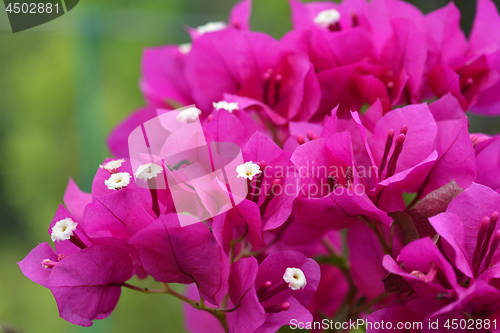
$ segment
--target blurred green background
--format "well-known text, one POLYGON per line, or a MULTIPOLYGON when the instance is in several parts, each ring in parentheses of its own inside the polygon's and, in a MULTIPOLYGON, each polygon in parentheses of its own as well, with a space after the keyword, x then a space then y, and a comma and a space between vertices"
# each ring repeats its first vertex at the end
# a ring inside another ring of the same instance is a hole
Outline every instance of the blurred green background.
MULTIPOLYGON (((64 192, 69 177, 74 178, 81 188, 88 191, 96 168, 108 154, 104 141, 110 130, 129 113, 144 103, 138 88, 142 48, 158 45, 189 42, 189 37, 185 30, 186 25, 194 27, 210 21, 225 21, 235 0, 143 0, 139 1, 125 0, 83 0, 74 10, 47 24, 23 32, 12 34, 3 5, 0 15, 0 331, 33 333, 62 332, 184 332, 180 303, 167 295, 146 295, 123 289, 122 297, 114 313, 105 321, 97 321, 92 328, 83 328, 72 325, 59 318, 55 301, 49 291, 24 277, 16 264, 34 247, 41 242, 50 241, 47 230, 64 192)), ((279 37, 291 28, 287 0, 254 0, 252 22, 252 28, 279 37)), ((499 119, 487 119, 475 116, 471 120, 471 131, 500 132, 499 119)), ((462 12, 463 29, 469 31, 475 8, 475 0, 454 1, 462 12)), ((415 1, 413 3, 427 13, 449 2, 442 0, 415 1)), ((135 283, 145 286, 153 282, 147 281, 135 283)))

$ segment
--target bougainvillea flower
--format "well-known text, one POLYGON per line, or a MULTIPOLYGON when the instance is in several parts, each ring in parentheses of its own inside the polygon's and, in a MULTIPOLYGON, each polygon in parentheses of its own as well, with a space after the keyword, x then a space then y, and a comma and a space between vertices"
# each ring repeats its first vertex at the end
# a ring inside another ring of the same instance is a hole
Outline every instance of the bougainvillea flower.
POLYGON ((350 0, 344 1, 340 4, 332 2, 313 2, 305 4, 297 0, 289 0, 292 14, 292 22, 294 29, 298 30, 313 27, 319 28, 328 31, 342 31, 358 25, 360 17, 364 12, 366 5, 366 1, 350 0))
POLYGON ((70 178, 69 182, 65 191, 63 199, 65 205, 72 214, 76 219, 78 221, 82 221, 84 208, 86 205, 92 201, 92 197, 90 193, 88 193, 81 191, 75 182, 70 178))
POLYGON ((500 252, 496 251, 500 241, 500 228, 497 224, 498 216, 500 209, 500 195, 488 187, 474 183, 448 204, 447 211, 429 219, 430 223, 446 242, 443 246, 445 252, 449 259, 466 275, 472 278, 479 278, 488 282, 490 279, 500 277, 500 252))
POLYGON ((344 256, 342 236, 340 230, 331 230, 326 232, 323 230, 311 229, 297 222, 291 215, 286 223, 279 228, 271 231, 264 235, 268 245, 264 253, 268 255, 278 251, 298 251, 309 257, 327 256, 332 254, 332 250, 339 256, 344 256), (325 244, 329 244, 327 248, 325 244))
POLYGON ((349 290, 349 283, 343 272, 337 267, 327 264, 320 264, 321 278, 316 292, 307 309, 313 314, 314 321, 319 322, 323 319, 322 314, 329 316, 333 316, 341 306, 349 290))
POLYGON ((53 229, 56 224, 62 220, 69 219, 76 223, 77 223, 76 227, 72 234, 70 238, 66 240, 61 240, 55 241, 55 247, 57 254, 62 254, 66 256, 78 252, 83 249, 94 244, 92 240, 87 234, 83 224, 81 220, 76 219, 63 205, 60 205, 49 227, 48 232, 51 237, 52 238, 54 232, 53 229))
POLYGON ((119 299, 121 291, 121 284, 132 277, 132 263, 128 254, 118 248, 101 245, 96 245, 64 257, 57 255, 47 243, 42 243, 34 249, 28 255, 19 265, 24 274, 33 281, 50 289, 56 300, 61 317, 74 324, 90 327, 93 319, 103 319, 109 316, 114 309, 119 299))
MULTIPOLYGON (((216 317, 209 313, 205 311, 195 308, 188 303, 184 303, 183 307, 184 321, 184 325, 187 332, 194 333, 224 333, 226 332, 220 321, 216 317)), ((186 287, 185 295, 191 299, 197 299, 199 295, 195 284, 192 284, 186 287)), ((215 307, 215 306, 205 300, 205 305, 215 307)))
POLYGON ((451 300, 457 292, 465 289, 458 284, 456 275, 453 267, 447 260, 430 238, 427 237, 413 241, 403 248, 397 258, 397 262, 404 262, 404 269, 400 267, 396 261, 389 255, 386 255, 383 260, 383 266, 391 273, 401 276, 410 284, 417 294, 429 303, 431 303, 444 297, 449 297, 451 300))
POLYGON ((488 32, 500 26, 500 16, 494 3, 489 0, 478 0, 477 5, 476 15, 471 32, 467 57, 461 62, 450 67, 442 65, 437 66, 432 69, 429 76, 429 85, 437 96, 441 96, 448 92, 452 93, 460 102, 464 110, 469 109, 474 112, 487 115, 493 115, 498 114, 498 107, 500 100, 496 92, 500 84, 500 67, 498 61, 498 54, 500 50, 500 42, 498 38, 491 38, 488 32))
POLYGON ((477 169, 477 177, 475 181, 477 183, 485 185, 495 190, 500 188, 500 174, 498 171, 500 167, 500 135, 489 139, 475 139, 479 141, 475 149, 477 169))
POLYGON ((236 4, 231 10, 229 17, 229 24, 233 27, 237 29, 246 30, 250 30, 250 20, 252 1, 250 0, 242 0, 236 4))
MULTIPOLYGON (((473 157, 474 151, 468 131, 468 122, 457 101, 452 95, 448 94, 428 106, 413 106, 395 110, 381 117, 380 104, 376 103, 369 108, 365 115, 361 116, 353 112, 353 119, 357 123, 360 135, 353 135, 353 144, 355 148, 357 165, 366 169, 375 168, 378 164, 379 176, 384 176, 379 170, 390 163, 390 151, 381 143, 395 145, 393 131, 399 127, 408 128, 397 163, 399 163, 404 151, 414 157, 420 154, 419 149, 423 149, 430 154, 434 149, 438 155, 435 161, 420 167, 421 174, 420 179, 407 176, 409 182, 404 182, 403 186, 407 192, 412 188, 419 193, 420 197, 454 180, 463 188, 467 188, 476 177, 476 163, 473 157), (422 113, 429 123, 414 123, 415 118, 408 116, 413 112, 422 113), (411 127, 421 132, 410 140, 411 127), (369 146, 371 149, 362 149, 363 145, 369 146), (399 118, 399 120, 388 126, 386 125, 399 118), (402 114, 402 120, 396 113, 402 114), (379 140, 375 146, 374 140, 379 140), (410 153, 415 148, 415 154, 410 153), (383 126, 384 130, 379 132, 383 126)), ((369 189, 380 185, 381 178, 373 180, 374 172, 363 179, 369 189)), ((347 128, 353 133, 352 124, 346 123, 347 128)), ((401 198, 399 195, 397 200, 392 203, 394 207, 401 198)), ((425 152, 419 157, 425 160, 425 152)), ((399 169, 395 168, 395 177, 399 169)), ((399 209, 403 208, 402 204, 399 209)))
POLYGON ((255 133, 248 142, 243 153, 245 162, 259 170, 252 178, 248 177, 248 192, 246 199, 226 213, 214 218, 214 234, 227 252, 229 241, 235 237, 241 237, 242 233, 247 232, 249 240, 254 249, 258 249, 264 246, 263 237, 264 232, 278 228, 285 223, 291 214, 293 201, 297 197, 300 180, 296 170, 290 159, 272 140, 260 133, 255 133), (240 230, 232 230, 235 226, 240 230), (259 161, 257 165, 253 161, 259 161))
POLYGON ((48 233, 54 240, 54 227, 66 219, 72 221, 77 225, 67 240, 60 238, 55 241, 55 248, 58 255, 68 256, 81 250, 94 245, 103 245, 115 247, 129 254, 132 264, 133 274, 137 273, 139 278, 144 278, 148 276, 141 267, 136 249, 128 243, 128 239, 134 234, 152 223, 156 216, 149 206, 134 189, 124 189, 102 197, 94 197, 93 202, 84 204, 89 199, 87 194, 82 192, 70 180, 65 197, 71 204, 67 207, 73 207, 82 218, 78 219, 61 204, 49 227, 48 233))
POLYGON ((229 21, 227 25, 225 22, 209 22, 203 25, 196 28, 189 28, 187 29, 192 39, 194 40, 208 33, 215 32, 222 30, 228 29, 245 30, 250 30, 250 20, 252 1, 250 0, 242 0, 236 4, 232 9, 229 16, 229 21))
POLYGON ((231 240, 240 238, 248 234, 248 240, 255 251, 265 246, 262 235, 262 219, 261 212, 258 205, 253 201, 245 199, 230 210, 214 217, 213 222, 212 229, 214 236, 227 255, 229 255, 230 248, 229 248, 231 240))
MULTIPOLYGON (((478 113, 493 115, 497 114, 496 107, 488 108, 492 104, 496 104, 498 100, 489 101, 489 103, 483 102, 486 105, 482 107, 478 106, 474 107, 483 92, 487 93, 489 88, 493 87, 500 79, 500 73, 492 69, 486 56, 482 55, 475 59, 469 61, 455 70, 442 65, 435 66, 431 71, 428 78, 429 85, 435 94, 440 97, 449 92, 457 98, 461 103, 463 109, 466 110, 470 107, 478 113)), ((485 96, 484 99, 493 99, 485 96)))
MULTIPOLYGON (((427 301, 421 298, 414 298, 404 305, 396 305, 370 314, 367 319, 372 324, 367 326, 367 332, 373 333, 383 331, 376 328, 378 323, 382 321, 386 323, 385 328, 391 323, 393 329, 397 327, 398 323, 402 323, 406 324, 405 328, 410 332, 430 332, 438 330, 444 333, 452 328, 456 332, 467 332, 459 326, 455 327, 454 323, 465 322, 482 322, 486 319, 492 320, 498 318, 499 302, 500 292, 494 287, 482 281, 475 281, 468 288, 454 296, 451 300, 441 297, 437 300, 427 301)), ((384 332, 388 332, 392 330, 384 330, 384 332)))
POLYGON ((299 176, 295 167, 291 161, 289 155, 284 152, 269 138, 260 133, 256 133, 249 140, 243 152, 244 160, 258 161, 261 166, 262 174, 256 179, 254 188, 250 188, 249 192, 253 190, 251 197, 254 202, 256 202, 261 210, 263 231, 275 229, 282 225, 287 219, 290 216, 294 199, 297 197, 300 184, 299 176))
POLYGON ((431 317, 448 314, 465 314, 464 318, 472 318, 476 319, 481 318, 487 318, 496 313, 500 308, 500 291, 494 287, 481 280, 477 280, 470 284, 466 290, 458 292, 458 299, 448 305, 433 313, 431 317))
POLYGON ((169 283, 175 282, 184 284, 197 283, 201 297, 213 304, 219 304, 227 291, 227 279, 229 272, 229 264, 225 255, 207 226, 201 222, 181 227, 176 214, 168 214, 161 217, 150 225, 133 236, 129 242, 138 249, 140 259, 146 271, 158 281, 169 283))
POLYGON ((243 149, 252 135, 259 130, 258 124, 243 110, 237 110, 230 112, 227 110, 223 109, 215 112, 212 118, 203 128, 205 132, 209 134, 211 139, 215 142, 232 142, 239 145, 241 149, 243 149))
MULTIPOLYGON (((132 175, 137 174, 137 170, 133 170, 130 160, 127 158, 117 170, 122 173, 127 173, 131 178, 126 187, 119 189, 111 189, 104 183, 114 174, 102 168, 98 169, 92 183, 92 189, 93 203, 108 196, 122 198, 122 195, 115 195, 123 191, 126 193, 133 193, 134 199, 133 198, 134 205, 140 205, 149 212, 153 211, 156 216, 158 216, 160 212, 164 213, 171 209, 169 205, 169 199, 171 195, 170 191, 166 188, 159 187, 150 189, 151 183, 148 183, 147 180, 137 178, 132 180, 132 175)), ((163 172, 159 178, 164 181, 163 172)), ((113 161, 113 159, 106 159, 105 162, 113 161)), ((115 209, 121 209, 117 205, 115 209)), ((123 197, 131 197, 127 195, 123 197)), ((120 200, 117 200, 118 205, 120 200)), ((109 198, 103 200, 110 200, 109 198)))
MULTIPOLYGON (((224 93, 231 94, 236 94, 242 86, 242 78, 240 72, 240 61, 245 61, 251 51, 256 49, 259 53, 267 50, 271 44, 274 46, 277 42, 269 36, 263 34, 244 32, 233 29, 228 29, 203 35, 194 41, 192 49, 186 58, 186 66, 185 75, 192 89, 192 94, 197 106, 204 110, 210 111, 212 107, 212 103, 222 100, 224 93), (234 50, 228 53, 227 50, 234 50)), ((250 57, 249 60, 255 60, 250 57)))
MULTIPOLYGON (((210 109, 212 102, 221 100, 224 94, 234 94, 254 100, 255 107, 262 109, 263 113, 274 123, 280 125, 284 124, 289 120, 308 120, 313 114, 319 102, 320 96, 319 86, 311 64, 307 56, 301 53, 291 51, 286 44, 277 42, 266 34, 237 31, 229 29, 202 36, 194 41, 192 51, 186 56, 186 75, 191 85, 196 103, 203 110, 210 109), (234 51, 227 52, 228 48, 234 51)), ((237 100, 242 106, 246 103, 237 100)))
MULTIPOLYGON (((383 280, 388 274, 387 270, 383 267, 382 263, 385 253, 374 231, 363 222, 357 220, 349 229, 347 235, 347 243, 349 250, 349 259, 351 266, 351 274, 352 280, 362 294, 368 299, 373 299, 383 294, 385 291, 383 280)), ((384 236, 387 239, 392 236, 392 256, 396 258, 401 249, 402 243, 396 236, 390 234, 388 226, 380 225, 384 236)))
MULTIPOLYGON (((371 158, 365 159, 363 167, 367 170, 367 185, 371 188, 370 195, 376 203, 379 208, 388 211, 404 210, 405 205, 402 196, 402 191, 417 191, 424 183, 426 177, 436 162, 438 155, 434 147, 437 133, 437 125, 427 105, 422 104, 406 106, 400 109, 396 109, 384 115, 376 124, 369 142, 365 133, 363 143, 365 144, 367 153, 371 158), (375 177, 375 185, 371 185, 374 179, 375 177)), ((352 113, 353 118, 356 122, 361 133, 366 132, 357 113, 352 113)))
POLYGON ((310 302, 318 286, 320 278, 320 270, 318 265, 314 260, 306 258, 302 253, 288 251, 275 253, 269 256, 258 266, 256 259, 252 257, 240 260, 232 265, 229 280, 229 297, 237 310, 227 313, 228 324, 230 332, 274 332, 282 326, 289 324, 292 318, 302 322, 311 322, 313 318, 309 311, 305 308, 310 302), (291 278, 303 280, 299 289, 293 291, 287 282, 287 269, 294 269, 303 273, 291 278))
POLYGON ((319 114, 326 114, 335 104, 340 103, 340 115, 348 115, 349 110, 358 110, 364 103, 373 104, 378 98, 382 101, 385 111, 389 111, 392 105, 405 101, 418 101, 420 96, 420 83, 423 78, 425 64, 427 56, 427 46, 425 38, 425 29, 422 29, 423 15, 418 9, 402 1, 383 1, 373 1, 368 4, 364 1, 345 1, 340 4, 330 3, 315 3, 303 4, 298 1, 290 1, 292 12, 292 21, 298 29, 289 34, 297 47, 309 55, 315 67, 322 91, 322 100, 319 114), (323 22, 327 13, 337 13, 327 22, 323 22), (410 39, 412 44, 407 45, 410 39))
MULTIPOLYGON (((375 0, 368 3, 365 14, 368 24, 374 36, 374 42, 377 49, 381 52, 393 36, 394 32, 394 27, 392 23, 396 20, 411 20, 420 31, 423 32, 424 16, 419 9, 406 1, 392 0, 375 0)), ((362 20, 360 24, 363 24, 362 20)), ((411 49, 409 54, 412 52, 411 49)))
POLYGON ((189 87, 185 79, 183 72, 185 64, 185 55, 179 47, 169 45, 144 50, 142 61, 142 77, 140 83, 141 90, 149 103, 153 106, 163 108, 167 106, 171 107, 176 105, 185 106, 193 103, 190 93, 189 87))
POLYGON ((424 34, 420 31, 411 18, 398 18, 391 21, 393 29, 393 35, 386 44, 381 56, 384 63, 390 67, 393 72, 397 75, 402 72, 408 75, 408 79, 404 96, 407 103, 414 103, 419 101, 419 91, 422 78, 427 57, 427 47, 424 34))
POLYGON ((293 152, 299 145, 308 142, 312 140, 322 132, 323 126, 320 124, 308 122, 289 122, 289 135, 284 144, 283 147, 284 150, 293 152))
POLYGON ((299 146, 292 155, 292 161, 298 169, 302 182, 298 197, 294 203, 293 210, 293 216, 302 224, 311 228, 321 230, 329 228, 342 228, 350 226, 356 219, 356 215, 365 215, 390 225, 391 220, 386 213, 377 208, 365 192, 364 186, 354 166, 351 138, 348 132, 333 134, 329 139, 320 138, 299 146))
POLYGON ((447 94, 437 101, 429 105, 429 109, 433 116, 437 126, 437 133, 434 147, 438 153, 438 157, 435 164, 427 177, 425 185, 420 191, 420 196, 423 197, 428 193, 445 185, 453 179, 462 188, 468 188, 476 178, 476 162, 474 159, 474 150, 468 130, 468 119, 460 109, 458 101, 451 95, 447 94))
POLYGON ((84 225, 86 233, 92 237, 110 237, 122 239, 128 239, 136 232, 148 226, 156 216, 149 206, 149 202, 144 200, 143 196, 137 191, 131 188, 127 188, 101 197, 94 197, 93 202, 87 205, 84 212, 84 225))
POLYGON ((61 317, 73 323, 84 326, 92 326, 92 319, 103 319, 110 315, 119 300, 121 289, 120 284, 132 277, 132 263, 127 253, 117 248, 103 245, 96 245, 69 256, 58 262, 52 269, 49 288, 56 299, 61 317))
POLYGON ((154 118, 157 116, 157 111, 156 107, 149 106, 136 110, 113 129, 107 139, 107 145, 112 154, 116 157, 129 157, 128 138, 132 131, 145 122, 154 118))

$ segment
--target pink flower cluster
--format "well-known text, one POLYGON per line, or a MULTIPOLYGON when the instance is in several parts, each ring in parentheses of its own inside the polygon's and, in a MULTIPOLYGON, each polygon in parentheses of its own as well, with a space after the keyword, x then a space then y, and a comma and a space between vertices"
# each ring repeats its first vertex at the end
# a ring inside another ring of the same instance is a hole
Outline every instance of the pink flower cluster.
POLYGON ((49 230, 56 251, 46 242, 35 247, 19 265, 25 276, 53 292, 61 317, 77 325, 92 326, 92 320, 106 318, 114 310, 123 287, 147 293, 166 293, 185 301, 186 329, 191 332, 273 333, 286 324, 319 332, 359 319, 368 332, 438 332, 466 330, 500 332, 500 141, 500 137, 469 132, 465 110, 485 115, 500 115, 500 34, 500 16, 492 0, 478 0, 476 18, 468 40, 459 26, 460 14, 453 3, 426 15, 402 0, 346 0, 340 3, 290 1, 293 29, 278 41, 264 33, 249 31, 251 0, 243 0, 232 9, 228 23, 211 23, 189 31, 193 44, 161 46, 144 51, 140 88, 148 103, 117 126, 107 141, 115 159, 107 159, 97 170, 90 193, 82 192, 71 180, 49 230), (213 170, 226 156, 212 148, 228 142, 241 151, 242 163, 207 182, 192 182, 188 176, 206 170, 193 160, 200 150, 181 154, 186 142, 201 139, 208 144, 207 163, 213 170), (162 152, 174 146, 178 156, 173 164, 150 152, 151 162, 137 167, 131 148, 134 130, 161 116, 160 127, 175 133, 175 140, 156 136, 147 146, 157 145, 162 152), (141 279, 152 276, 162 288, 151 290, 126 283, 134 275, 141 279), (244 178, 246 192, 242 195, 231 190, 230 182, 244 178), (171 289, 169 282, 189 285, 183 295, 171 289), (171 183, 167 176, 176 178, 175 188, 171 183), (230 204, 220 204, 224 195, 230 204))

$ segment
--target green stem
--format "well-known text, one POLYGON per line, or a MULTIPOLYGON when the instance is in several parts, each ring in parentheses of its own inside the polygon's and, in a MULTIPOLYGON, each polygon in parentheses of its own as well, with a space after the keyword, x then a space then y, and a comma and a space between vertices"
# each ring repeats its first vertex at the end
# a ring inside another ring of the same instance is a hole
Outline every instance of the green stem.
POLYGON ((377 227, 376 223, 373 222, 369 220, 362 216, 358 217, 367 224, 374 232, 377 237, 382 248, 385 253, 391 255, 392 253, 391 249, 388 245, 385 239, 385 238, 380 232, 377 227))
POLYGON ((383 293, 370 301, 366 303, 362 306, 357 309, 356 309, 350 314, 356 316, 361 313, 365 311, 370 309, 373 306, 386 298, 388 295, 387 293, 383 293))
POLYGON ((183 301, 200 310, 206 311, 210 313, 216 317, 220 321, 227 333, 228 331, 227 321, 225 313, 234 311, 237 308, 230 308, 232 309, 224 308, 216 308, 204 305, 204 299, 200 297, 200 302, 198 302, 189 298, 184 295, 172 290, 168 284, 159 282, 163 287, 163 289, 156 289, 152 290, 147 288, 143 288, 131 285, 127 283, 122 283, 121 286, 147 294, 152 293, 164 293, 169 294, 173 296, 182 301, 183 301))
MULTIPOLYGON (((243 240, 246 236, 248 233, 248 224, 245 231, 238 239, 234 240, 231 240, 230 243, 230 263, 232 264, 239 259, 235 256, 235 245, 243 241, 243 240)), ((245 250, 243 249, 242 249, 239 254, 245 250)))
POLYGON ((322 243, 332 256, 337 256, 336 252, 332 243, 326 236, 322 238, 322 243))

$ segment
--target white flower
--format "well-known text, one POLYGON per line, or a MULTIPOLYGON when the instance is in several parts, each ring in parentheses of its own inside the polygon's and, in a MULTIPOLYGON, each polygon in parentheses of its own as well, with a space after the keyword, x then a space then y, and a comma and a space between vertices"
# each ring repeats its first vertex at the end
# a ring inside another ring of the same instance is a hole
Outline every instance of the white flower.
POLYGON ((236 110, 239 110, 239 106, 237 102, 232 102, 222 101, 216 102, 218 103, 213 102, 213 107, 218 110, 223 109, 224 109, 231 113, 236 110))
POLYGON ((180 44, 178 47, 179 52, 183 54, 186 54, 190 52, 192 48, 192 44, 190 43, 183 43, 185 44, 180 44))
POLYGON ((314 19, 314 23, 322 27, 327 27, 338 22, 339 22, 341 17, 339 12, 335 9, 328 9, 330 10, 325 10, 320 12, 314 19))
POLYGON ((284 281, 285 281, 292 290, 296 290, 305 288, 306 284, 306 279, 304 273, 298 268, 289 268, 291 267, 287 268, 283 276, 284 281))
POLYGON ((107 164, 100 165, 100 168, 104 169, 110 172, 112 172, 118 169, 125 161, 125 159, 118 159, 120 160, 115 160, 105 163, 107 164))
POLYGON ((201 110, 195 107, 187 107, 179 112, 176 119, 180 122, 190 122, 194 121, 200 117, 198 116, 202 113, 201 110))
POLYGON ((200 26, 199 25, 196 29, 198 34, 201 35, 202 35, 208 32, 213 32, 225 29, 227 27, 226 23, 222 22, 209 22, 204 25, 200 26))
POLYGON ((260 166, 249 161, 245 163, 238 166, 237 165, 236 171, 238 174, 237 178, 239 177, 243 177, 243 178, 252 180, 254 176, 261 173, 260 166))
POLYGON ((147 163, 149 164, 140 165, 137 169, 135 173, 135 177, 139 179, 144 179, 145 181, 153 178, 163 171, 162 167, 154 163, 147 163))
POLYGON ((109 188, 107 189, 113 190, 120 189, 127 186, 130 182, 131 176, 129 173, 125 172, 119 172, 121 173, 116 173, 112 174, 110 178, 106 180, 105 181, 105 185, 109 188))
POLYGON ((66 218, 64 219, 59 221, 52 227, 51 238, 54 243, 57 239, 57 241, 61 241, 70 239, 71 236, 73 236, 73 232, 76 228, 78 224, 78 223, 74 222, 71 218, 66 218))

